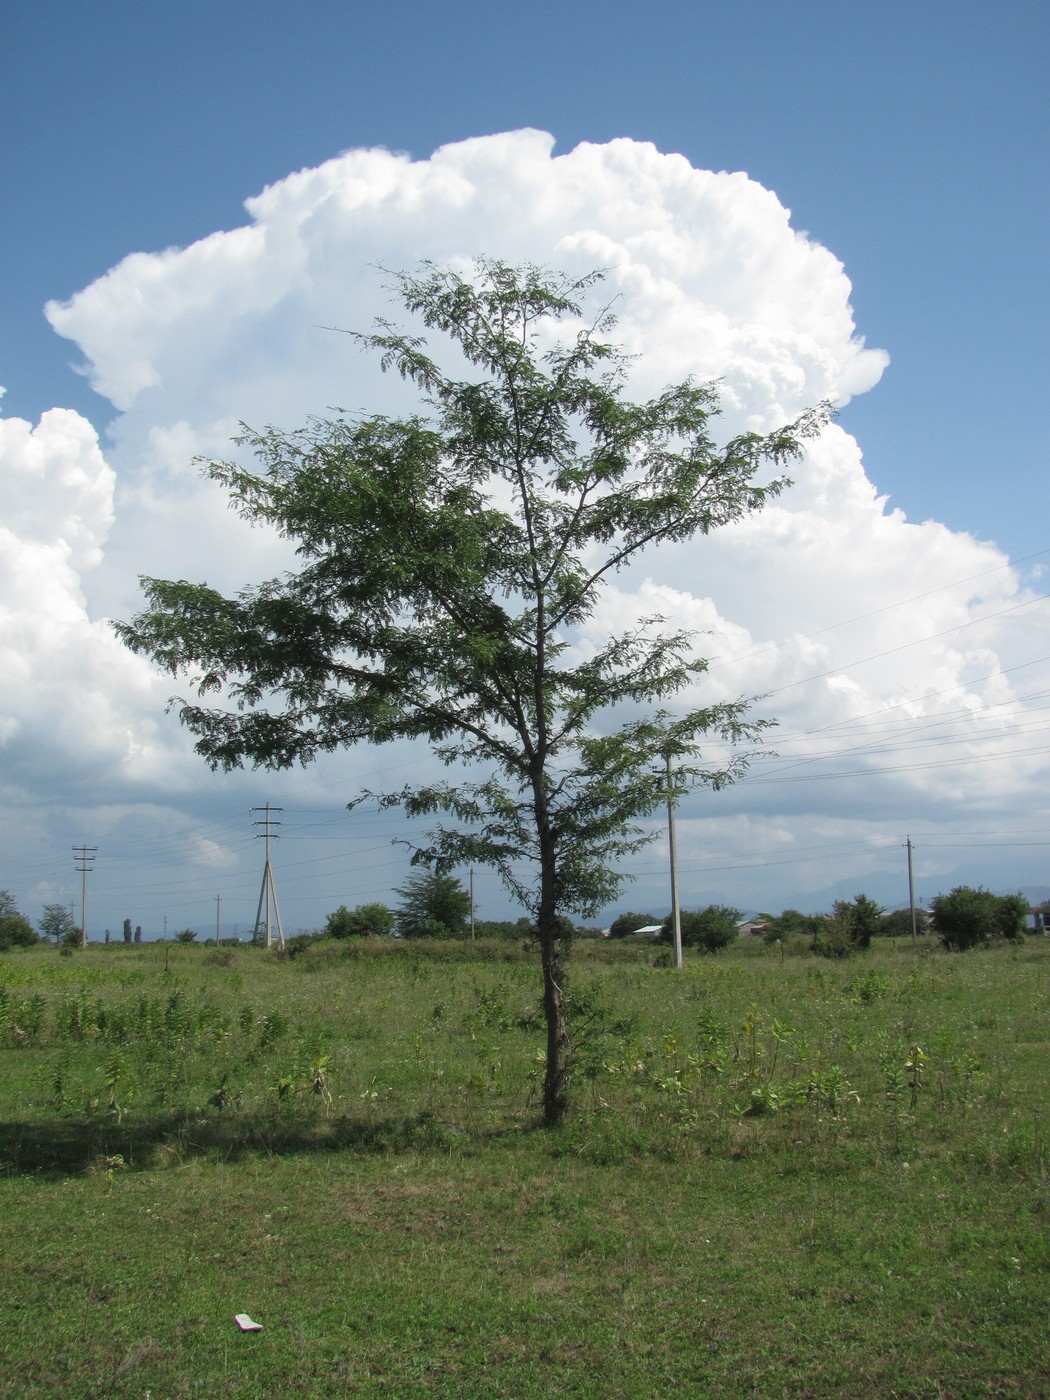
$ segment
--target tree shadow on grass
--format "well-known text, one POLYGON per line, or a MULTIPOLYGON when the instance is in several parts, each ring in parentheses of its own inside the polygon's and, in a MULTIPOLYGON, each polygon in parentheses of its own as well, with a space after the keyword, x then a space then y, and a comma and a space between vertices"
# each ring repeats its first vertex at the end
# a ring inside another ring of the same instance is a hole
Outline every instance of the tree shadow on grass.
POLYGON ((178 1165, 191 1160, 235 1161, 247 1156, 284 1156, 315 1152, 341 1152, 371 1157, 406 1152, 449 1151, 455 1144, 463 1148, 492 1132, 481 1134, 426 1112, 417 1115, 359 1118, 343 1116, 322 1119, 284 1114, 261 1115, 180 1113, 153 1118, 68 1118, 29 1122, 9 1121, 0 1123, 0 1175, 57 1178, 121 1168, 144 1169, 178 1165))

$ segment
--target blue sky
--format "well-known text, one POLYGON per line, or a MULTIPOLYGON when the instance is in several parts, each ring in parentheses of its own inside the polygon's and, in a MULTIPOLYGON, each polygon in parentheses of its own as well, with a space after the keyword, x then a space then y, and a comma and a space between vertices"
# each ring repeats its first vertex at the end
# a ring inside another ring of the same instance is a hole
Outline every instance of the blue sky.
POLYGON ((44 301, 69 296, 129 252, 178 245, 242 221, 241 201, 269 182, 351 146, 379 144, 423 157, 445 142, 528 125, 551 131, 561 149, 627 134, 708 169, 745 170, 792 210, 794 226, 807 230, 847 265, 859 329, 893 358, 878 393, 853 404, 847 426, 862 439, 871 477, 912 518, 934 517, 998 540, 1016 558, 1043 547, 1046 449, 1040 423, 1048 366, 1045 326, 1050 322, 1047 63, 1050 58, 1050 11, 1041 3, 888 3, 877 7, 829 3, 477 4, 187 3, 171 6, 40 2, 9 5, 0 24, 4 259, 1 362, 8 393, 4 412, 30 417, 61 401, 104 423, 109 410, 68 373, 69 352, 42 320, 44 301))
MULTIPOLYGON (((0 250, 0 377, 3 417, 35 424, 50 407, 73 409, 92 424, 121 484, 131 481, 130 422, 69 367, 86 353, 47 324, 44 303, 74 296, 134 252, 156 253, 245 225, 244 199, 352 148, 379 146, 425 161, 441 146, 528 127, 552 133, 556 155, 623 136, 685 157, 696 170, 744 171, 791 211, 791 223, 844 264, 857 335, 891 357, 879 382, 844 407, 840 426, 860 444, 867 481, 911 522, 932 521, 999 547, 1029 591, 1046 592, 1037 570, 1048 561, 1046 463, 1048 148, 1046 84, 1050 14, 1043 3, 890 3, 876 7, 821 3, 481 4, 185 3, 173 5, 40 3, 7 5, 0 23, 0 250)), ((87 806, 42 766, 18 788, 46 807, 41 823, 63 853, 87 806)), ((840 619, 924 593, 930 581, 908 571, 861 586, 840 619)), ((1050 651, 1045 611, 1028 611, 1029 638, 1014 642, 1019 665, 1050 651)), ((833 845, 834 800, 798 797, 796 811, 813 810, 814 846, 833 845)), ((21 886, 24 903, 69 893, 40 863, 21 886)), ((226 798, 215 788, 179 808, 185 827, 218 811, 226 798)), ((1046 849, 1037 846, 1003 878, 1041 883, 1046 849)), ((979 828, 996 833, 1028 798, 1015 791, 979 828)), ((938 587, 981 572, 987 560, 946 561, 938 587)), ((87 606, 92 621, 106 613, 117 551, 109 550, 111 580, 87 606)), ((801 602, 790 631, 816 633, 829 617, 804 616, 801 602)), ((932 817, 897 803, 895 828, 932 817)), ((732 881, 718 892, 750 906, 749 891, 732 881)), ((237 810, 261 796, 246 780, 237 810)), ((161 795, 138 790, 135 799, 158 807, 161 795)), ((18 871, 0 871, 0 885, 19 885, 18 871)), ((132 803, 130 794, 110 793, 106 806, 132 803)), ((964 673, 976 676, 984 663, 975 652, 964 673)))

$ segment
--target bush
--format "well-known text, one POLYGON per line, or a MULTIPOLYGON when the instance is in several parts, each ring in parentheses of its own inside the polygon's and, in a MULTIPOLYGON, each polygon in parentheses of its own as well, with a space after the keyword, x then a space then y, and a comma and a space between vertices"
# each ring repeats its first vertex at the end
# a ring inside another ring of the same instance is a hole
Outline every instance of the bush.
POLYGON ((38 935, 29 922, 18 910, 13 896, 7 891, 0 891, 0 951, 5 951, 17 946, 34 946, 38 941, 38 935))
POLYGON ((960 885, 946 895, 938 895, 932 902, 932 925, 945 947, 951 950, 961 951, 995 939, 1023 938, 1028 910, 1027 902, 1022 895, 997 896, 980 887, 976 889, 960 885))
POLYGON ((402 901, 394 916, 397 931, 405 938, 434 937, 438 938, 463 937, 468 933, 467 922, 471 905, 470 895, 455 877, 435 870, 416 870, 397 891, 402 901))
POLYGON ((512 941, 531 938, 534 932, 533 922, 524 916, 515 921, 507 920, 475 920, 475 936, 479 939, 498 939, 512 941))
MULTIPOLYGON (((710 905, 700 911, 680 911, 680 922, 683 947, 696 947, 708 952, 714 952, 733 943, 738 935, 738 924, 742 916, 740 911, 729 906, 710 905)), ((669 941, 674 936, 671 915, 664 921, 661 941, 669 941)))
POLYGON ((877 903, 864 894, 857 894, 852 902, 844 901, 836 901, 834 905, 834 916, 848 922, 851 939, 856 948, 868 948, 872 938, 880 933, 883 910, 877 903))
POLYGON ((868 948, 872 937, 881 932, 882 908, 866 895, 858 894, 852 902, 843 900, 835 901, 832 914, 818 919, 813 941, 813 950, 822 956, 845 957, 858 950, 868 948))
POLYGON ((394 915, 386 905, 381 903, 367 903, 356 907, 351 911, 344 904, 327 916, 323 932, 325 936, 340 939, 352 937, 389 936, 394 929, 394 915))
POLYGON ((813 951, 821 956, 832 958, 844 958, 856 951, 857 945, 854 940, 851 920, 848 913, 819 916, 814 920, 816 925, 811 946, 813 951))
MULTIPOLYGON (((897 938, 911 938, 913 931, 911 909, 906 908, 888 912, 880 919, 879 936, 897 938)), ((917 908, 915 916, 915 932, 919 935, 925 934, 927 926, 927 917, 925 912, 917 908)))
POLYGON ((783 944, 800 936, 807 938, 811 945, 819 933, 825 916, 815 915, 805 915, 794 909, 785 909, 779 917, 769 919, 762 935, 768 944, 779 941, 783 944))
POLYGON ((628 912, 618 916, 612 923, 609 929, 609 938, 621 938, 630 936, 638 929, 658 924, 662 921, 653 915, 628 912))

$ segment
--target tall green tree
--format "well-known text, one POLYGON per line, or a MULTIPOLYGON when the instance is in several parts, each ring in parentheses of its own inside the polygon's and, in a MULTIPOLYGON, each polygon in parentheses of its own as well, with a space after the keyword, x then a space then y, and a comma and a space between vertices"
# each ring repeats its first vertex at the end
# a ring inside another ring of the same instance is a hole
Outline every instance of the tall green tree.
POLYGON ((57 943, 79 941, 80 931, 68 906, 57 903, 43 905, 43 914, 39 921, 39 931, 41 935, 52 939, 57 943))
POLYGON ((589 916, 612 901, 622 881, 621 861, 649 838, 637 824, 667 797, 658 754, 671 753, 680 790, 702 783, 721 786, 739 773, 763 724, 748 717, 747 700, 671 712, 665 703, 703 674, 690 634, 652 618, 627 625, 596 645, 574 646, 615 575, 649 548, 702 535, 753 513, 787 484, 782 471, 826 416, 820 409, 767 436, 747 432, 718 447, 710 431, 719 400, 715 387, 687 380, 642 403, 624 392, 631 360, 607 340, 613 317, 582 309, 600 280, 481 260, 472 277, 433 267, 394 277, 401 302, 425 329, 450 339, 458 377, 442 369, 423 337, 384 322, 358 341, 421 391, 422 411, 413 417, 313 420, 295 432, 246 430, 238 442, 256 455, 254 469, 229 460, 204 467, 248 520, 268 524, 296 543, 299 570, 226 597, 203 584, 144 578, 147 608, 117 630, 128 646, 195 686, 196 699, 177 702, 203 756, 216 768, 290 766, 347 745, 424 737, 455 776, 379 795, 414 816, 444 814, 417 857, 441 870, 467 862, 491 864, 534 919, 539 942, 547 1039, 543 1117, 554 1125, 566 1111, 570 1060, 560 919, 571 912, 589 916))
POLYGON ((0 889, 0 951, 5 951, 17 946, 30 946, 38 942, 38 936, 29 921, 18 909, 15 897, 8 891, 0 889))
POLYGON ((470 912, 470 895, 457 878, 444 871, 416 869, 397 890, 401 902, 393 913, 397 932, 404 937, 463 937, 467 932, 467 922, 470 912))

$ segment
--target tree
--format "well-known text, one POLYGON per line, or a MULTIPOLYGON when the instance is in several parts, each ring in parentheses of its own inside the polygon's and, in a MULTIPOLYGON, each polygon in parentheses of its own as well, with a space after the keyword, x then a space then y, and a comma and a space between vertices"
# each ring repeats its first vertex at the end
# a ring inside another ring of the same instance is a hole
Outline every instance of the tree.
POLYGON ((869 948, 872 937, 879 936, 884 911, 877 903, 865 894, 857 894, 852 901, 835 901, 834 913, 848 913, 852 940, 858 948, 869 948))
POLYGON ((470 912, 470 895, 456 878, 439 870, 415 870, 397 891, 402 901, 393 914, 398 933, 403 937, 463 937, 467 931, 467 922, 470 912))
POLYGON ((132 924, 130 918, 125 918, 123 922, 122 935, 123 933, 123 940, 125 944, 131 944, 133 940, 133 935, 132 924))
MULTIPOLYGON (((728 906, 710 905, 700 911, 680 911, 680 924, 683 947, 697 947, 709 952, 714 952, 731 944, 738 936, 738 924, 742 917, 741 911, 728 906)), ((670 941, 673 935, 671 915, 663 922, 662 941, 670 941)))
POLYGON ((43 905, 43 914, 39 921, 39 930, 40 934, 59 943, 75 940, 78 944, 80 940, 80 931, 68 907, 62 904, 54 903, 43 905))
POLYGON ((946 948, 961 951, 982 943, 1001 938, 1012 939, 1024 936, 1028 904, 1022 895, 997 896, 984 889, 958 886, 947 895, 940 894, 931 902, 932 926, 946 948))
POLYGON ((803 936, 814 940, 822 928, 823 916, 817 915, 806 915, 796 909, 785 909, 777 918, 769 918, 763 936, 767 942, 774 943, 778 940, 782 942, 790 937, 803 936))
POLYGON ((350 937, 387 936, 392 933, 394 926, 394 915, 386 905, 381 903, 367 903, 356 907, 351 911, 344 904, 327 916, 323 932, 326 936, 340 939, 350 937))
POLYGON ((782 470, 827 417, 820 409, 767 436, 746 432, 718 448, 709 432, 719 402, 715 387, 687 380, 642 403, 625 397, 630 359, 605 339, 614 321, 606 311, 587 321, 582 306, 600 280, 482 260, 472 279, 434 267, 393 279, 402 303, 428 330, 446 336, 473 378, 460 381, 443 371, 422 338, 384 322, 358 342, 419 389, 426 408, 416 417, 312 420, 295 432, 245 430, 237 443, 256 454, 257 470, 229 460, 204 467, 248 520, 272 526, 297 545, 299 570, 226 597, 204 584, 144 578, 147 609, 116 630, 126 644, 194 687, 197 698, 173 702, 212 767, 288 767, 350 744, 425 737, 457 777, 380 794, 380 802, 440 819, 414 858, 443 871, 471 862, 491 864, 537 926, 547 1038, 543 1118, 553 1125, 565 1114, 570 1063, 560 917, 571 912, 590 916, 612 901, 623 880, 621 861, 651 837, 638 823, 667 798, 660 753, 673 756, 679 793, 702 783, 720 787, 741 772, 765 722, 749 719, 746 699, 670 713, 665 704, 706 670, 688 634, 648 617, 579 650, 572 647, 617 573, 651 547, 689 539, 746 517, 787 485, 782 470), (716 751, 701 755, 705 735, 716 751))
POLYGON ((616 917, 609 928, 609 938, 621 938, 630 936, 639 929, 653 926, 660 923, 660 919, 651 915, 627 912, 616 917))
POLYGON ((0 890, 0 951, 5 951, 17 946, 31 946, 39 941, 38 936, 29 921, 19 911, 14 897, 7 890, 0 890))
POLYGON ((813 950, 827 957, 844 957, 870 946, 871 938, 881 933, 882 908, 865 894, 857 894, 852 901, 838 900, 834 902, 832 913, 819 919, 814 932, 813 950))
POLYGON ((531 921, 526 916, 515 920, 475 920, 475 936, 479 939, 527 940, 534 936, 535 931, 531 921))

